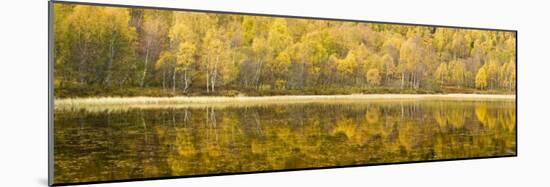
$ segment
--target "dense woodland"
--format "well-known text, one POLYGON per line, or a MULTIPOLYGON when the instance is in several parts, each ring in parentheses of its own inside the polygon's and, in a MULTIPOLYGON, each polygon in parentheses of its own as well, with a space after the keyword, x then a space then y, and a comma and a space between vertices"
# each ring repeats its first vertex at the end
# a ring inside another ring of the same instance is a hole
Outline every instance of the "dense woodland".
POLYGON ((249 95, 387 93, 514 93, 516 81, 516 36, 513 32, 383 24, 237 15, 127 8, 120 8, 65 4, 54 4, 54 81, 56 97, 117 96, 224 95, 228 96, 249 95))

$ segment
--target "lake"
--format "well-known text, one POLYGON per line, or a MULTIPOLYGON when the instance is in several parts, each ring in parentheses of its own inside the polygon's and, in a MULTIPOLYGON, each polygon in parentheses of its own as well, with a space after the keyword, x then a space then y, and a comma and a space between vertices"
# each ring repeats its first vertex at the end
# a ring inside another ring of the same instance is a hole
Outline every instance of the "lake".
POLYGON ((516 117, 515 100, 480 101, 432 100, 387 100, 378 102, 345 102, 249 105, 203 105, 191 107, 147 107, 110 110, 106 108, 99 110, 73 109, 54 110, 54 159, 55 183, 65 183, 199 175, 210 174, 326 167, 436 160, 516 155, 516 117))

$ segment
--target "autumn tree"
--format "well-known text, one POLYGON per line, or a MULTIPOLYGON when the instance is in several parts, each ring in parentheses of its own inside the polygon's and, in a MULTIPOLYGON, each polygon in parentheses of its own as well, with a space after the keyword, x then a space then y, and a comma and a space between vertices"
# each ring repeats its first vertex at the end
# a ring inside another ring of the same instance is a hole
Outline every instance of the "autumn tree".
POLYGON ((341 74, 341 79, 345 79, 353 76, 354 71, 356 68, 357 64, 356 60, 356 56, 355 51, 350 51, 346 56, 344 59, 337 60, 336 63, 336 67, 337 71, 341 74))
POLYGON ((80 6, 75 6, 71 13, 64 24, 69 26, 65 28, 70 30, 66 37, 67 46, 71 51, 59 50, 69 54, 63 57, 72 64, 72 67, 76 70, 75 74, 79 83, 84 84, 100 84, 109 88, 115 80, 119 85, 125 83, 132 74, 133 69, 131 65, 133 61, 134 52, 133 45, 136 39, 136 32, 134 28, 129 26, 129 21, 130 17, 127 9, 114 8, 110 7, 80 6))
POLYGON ((463 62, 459 60, 454 60, 450 62, 449 61, 449 66, 448 66, 450 70, 449 76, 450 80, 451 81, 455 83, 457 87, 460 87, 463 82, 464 82, 465 76, 465 66, 463 62))
POLYGON ((421 62, 424 62, 427 55, 427 49, 425 45, 419 35, 415 34, 402 44, 400 51, 400 57, 399 70, 401 73, 401 88, 405 87, 405 81, 407 81, 410 86, 416 89, 420 86, 420 82, 423 74, 424 66, 421 62))
POLYGON ((265 39, 261 37, 257 37, 253 39, 251 48, 252 50, 255 69, 253 79, 255 86, 259 89, 262 83, 261 80, 264 64, 267 61, 268 47, 267 43, 265 39))
POLYGON ((482 89, 486 89, 488 84, 488 75, 486 70, 486 66, 484 66, 480 68, 476 76, 475 84, 477 88, 482 89))
POLYGON ((446 63, 441 63, 438 67, 434 73, 434 78, 437 80, 438 84, 443 85, 448 81, 449 77, 449 71, 447 67, 446 63))
POLYGON ((123 95, 199 95, 203 93, 220 95, 325 94, 396 92, 401 93, 453 92, 514 92, 516 83, 516 37, 514 32, 372 23, 342 22, 325 20, 297 19, 239 15, 123 8, 68 4, 56 4, 54 24, 54 84, 60 96, 80 97, 99 93, 123 95))
POLYGON ((164 12, 151 10, 152 11, 145 11, 143 16, 142 31, 143 29, 140 39, 141 52, 144 53, 143 58, 143 71, 140 82, 140 87, 144 87, 150 70, 150 61, 156 61, 159 55, 160 51, 163 46, 164 38, 168 33, 169 25, 168 20, 169 18, 164 12))
POLYGON ((284 85, 287 80, 283 78, 290 65, 290 58, 287 51, 284 50, 292 43, 292 39, 288 31, 286 19, 279 18, 281 19, 277 19, 272 23, 268 34, 267 43, 269 47, 268 50, 268 68, 271 75, 270 79, 274 85, 277 81, 280 84, 284 85), (276 77, 281 77, 281 79, 274 78, 276 77))
POLYGON ((198 48, 200 37, 197 32, 194 28, 192 23, 198 20, 192 19, 196 16, 189 16, 181 13, 174 16, 174 24, 171 28, 169 32, 169 36, 171 44, 171 50, 174 55, 173 71, 172 77, 173 85, 172 90, 175 92, 178 76, 177 78, 177 74, 180 73, 183 80, 183 92, 187 92, 187 90, 192 82, 191 78, 194 72, 193 67, 195 66, 196 60, 195 56, 197 55, 198 48))
POLYGON ((367 71, 366 77, 368 82, 370 86, 378 86, 380 83, 380 78, 379 70, 377 69, 371 69, 367 71))

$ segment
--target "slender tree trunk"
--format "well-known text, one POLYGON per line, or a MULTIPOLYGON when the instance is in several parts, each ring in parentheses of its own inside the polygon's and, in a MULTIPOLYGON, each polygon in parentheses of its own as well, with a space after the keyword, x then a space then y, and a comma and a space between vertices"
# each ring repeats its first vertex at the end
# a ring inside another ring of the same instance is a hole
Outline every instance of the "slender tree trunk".
POLYGON ((211 92, 214 93, 215 91, 216 75, 216 71, 212 71, 212 74, 210 79, 211 83, 210 84, 211 88, 211 92))
POLYGON ((105 84, 106 86, 110 86, 111 84, 110 85, 111 79, 110 81, 112 74, 112 67, 115 53, 114 49, 115 37, 113 37, 110 42, 110 52, 107 69, 107 74, 105 80, 105 84))
POLYGON ((129 76, 127 72, 120 81, 119 84, 120 87, 122 87, 128 78, 128 77, 129 76))
POLYGON ((217 78, 218 66, 219 60, 219 56, 220 55, 216 56, 216 60, 213 68, 214 68, 212 72, 211 85, 211 91, 214 92, 215 92, 215 86, 217 78))
POLYGON ((187 92, 187 90, 189 87, 190 79, 189 81, 188 75, 188 71, 186 68, 184 71, 184 85, 183 92, 187 92))
POLYGON ((416 73, 414 72, 412 73, 411 74, 411 83, 410 87, 414 89, 416 85, 415 79, 416 77, 416 73))
POLYGON ((260 81, 262 66, 263 62, 264 61, 260 60, 259 59, 258 64, 256 75, 256 82, 255 80, 257 88, 259 91, 260 85, 260 81))
POLYGON ((403 87, 405 84, 405 72, 402 72, 401 75, 401 89, 403 89, 403 87))
POLYGON ((415 89, 418 89, 420 84, 420 81, 419 74, 417 71, 415 74, 415 89))
POLYGON ((176 76, 177 72, 175 67, 174 66, 172 78, 173 80, 172 79, 173 83, 172 88, 172 92, 175 93, 176 85, 176 76))
POLYGON ((166 88, 166 83, 165 85, 166 79, 166 71, 163 67, 162 74, 162 86, 164 91, 166 88))
POLYGON ((409 78, 409 87, 413 89, 414 89, 415 83, 414 77, 415 78, 414 72, 412 73, 410 73, 409 78))
POLYGON ((88 56, 88 49, 87 51, 88 42, 82 41, 81 34, 82 33, 78 32, 78 36, 77 38, 79 39, 78 46, 80 53, 79 52, 80 58, 80 59, 77 65, 78 73, 78 79, 79 83, 85 83, 85 68, 86 60, 88 56))
POLYGON ((210 77, 209 67, 209 63, 207 61, 206 74, 205 72, 206 76, 206 90, 208 94, 210 91, 209 87, 210 77))
POLYGON ((85 67, 84 69, 85 60, 86 59, 82 58, 79 63, 78 68, 78 73, 79 81, 80 83, 84 83, 85 82, 85 78, 84 75, 85 75, 84 71, 85 67))
POLYGON ((146 51, 145 61, 143 74, 142 77, 140 84, 140 87, 144 87, 145 80, 148 68, 148 64, 149 52, 149 48, 147 48, 146 51))

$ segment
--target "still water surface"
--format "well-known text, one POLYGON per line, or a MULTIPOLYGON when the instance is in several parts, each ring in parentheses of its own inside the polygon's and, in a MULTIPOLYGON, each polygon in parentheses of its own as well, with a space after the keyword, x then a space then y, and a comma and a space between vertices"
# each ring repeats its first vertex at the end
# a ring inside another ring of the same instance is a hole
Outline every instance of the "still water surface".
POLYGON ((325 167, 465 158, 516 155, 516 114, 514 101, 423 101, 404 101, 361 103, 321 103, 248 106, 153 108, 118 110, 89 111, 84 109, 74 110, 56 110, 54 118, 54 159, 55 183, 65 183, 210 174, 325 167))

